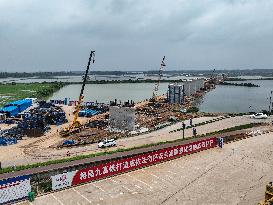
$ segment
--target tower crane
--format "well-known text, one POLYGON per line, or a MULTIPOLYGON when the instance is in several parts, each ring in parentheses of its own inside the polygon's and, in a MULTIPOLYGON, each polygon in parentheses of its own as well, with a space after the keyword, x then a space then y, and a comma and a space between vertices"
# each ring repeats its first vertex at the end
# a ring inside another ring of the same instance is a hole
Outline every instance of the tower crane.
POLYGON ((155 85, 153 92, 152 100, 155 100, 157 91, 158 91, 161 78, 163 75, 163 69, 166 65, 164 61, 165 61, 165 56, 164 56, 161 63, 159 71, 158 80, 155 85))
POLYGON ((83 81, 79 97, 78 102, 75 108, 74 116, 72 124, 66 129, 60 132, 61 136, 66 136, 73 132, 76 129, 80 129, 82 126, 80 122, 78 120, 78 115, 80 111, 82 102, 84 97, 84 95, 83 94, 86 83, 91 62, 94 64, 95 60, 95 51, 91 51, 88 62, 84 77, 83 76, 83 81))

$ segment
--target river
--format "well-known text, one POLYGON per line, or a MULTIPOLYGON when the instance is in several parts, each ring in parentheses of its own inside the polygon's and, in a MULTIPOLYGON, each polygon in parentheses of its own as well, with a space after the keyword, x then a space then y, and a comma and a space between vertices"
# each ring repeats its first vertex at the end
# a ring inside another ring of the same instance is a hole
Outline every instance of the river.
MULTIPOLYGON (((97 101, 99 102, 108 103, 116 99, 123 101, 132 100, 136 102, 142 101, 142 100, 152 98, 153 89, 155 85, 154 83, 124 83, 122 84, 86 84, 84 92, 84 101, 89 101, 93 102, 97 101)), ((76 100, 80 94, 81 84, 72 84, 65 87, 53 94, 49 99, 63 99, 67 97, 71 100, 76 100)), ((159 87, 158 94, 166 94, 168 85, 168 83, 161 83, 159 87)))
MULTIPOLYGON (((270 92, 273 88, 273 81, 269 80, 256 80, 252 81, 242 81, 244 82, 248 82, 260 85, 260 87, 250 87, 218 85, 216 89, 212 90, 199 99, 199 104, 197 105, 201 111, 208 112, 247 112, 252 111, 257 112, 263 109, 268 109, 270 92)), ((95 101, 107 103, 111 100, 117 99, 123 101, 131 100, 138 102, 151 97, 154 86, 154 83, 136 83, 132 84, 87 84, 84 93, 85 101, 95 101)), ((75 84, 73 85, 69 85, 65 87, 53 94, 49 99, 63 99, 67 97, 71 100, 76 100, 79 94, 81 86, 80 84, 75 84)), ((166 94, 168 85, 168 83, 160 83, 158 94, 166 94)), ((238 84, 242 82, 234 82, 238 84)))
POLYGON ((251 87, 235 86, 219 85, 213 90, 205 94, 200 101, 199 106, 200 110, 206 112, 234 112, 238 113, 243 112, 258 112, 263 109, 268 110, 270 93, 273 89, 273 80, 254 80, 250 81, 234 82, 235 83, 251 83, 256 84, 261 86, 259 87, 251 87))

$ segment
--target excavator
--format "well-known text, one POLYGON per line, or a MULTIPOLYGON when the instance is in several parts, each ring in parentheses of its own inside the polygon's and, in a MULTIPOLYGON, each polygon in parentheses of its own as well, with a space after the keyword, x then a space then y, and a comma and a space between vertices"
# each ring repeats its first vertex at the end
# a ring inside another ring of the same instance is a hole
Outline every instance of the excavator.
POLYGON ((82 128, 82 124, 80 123, 78 119, 78 115, 81 109, 81 105, 83 101, 84 97, 84 95, 83 94, 86 83, 88 77, 88 73, 90 68, 91 61, 94 65, 95 59, 95 51, 91 51, 88 62, 85 74, 83 78, 83 82, 80 93, 78 102, 75 108, 74 117, 72 123, 69 127, 65 129, 60 131, 60 135, 63 137, 64 137, 68 136, 77 132, 80 132, 82 128))

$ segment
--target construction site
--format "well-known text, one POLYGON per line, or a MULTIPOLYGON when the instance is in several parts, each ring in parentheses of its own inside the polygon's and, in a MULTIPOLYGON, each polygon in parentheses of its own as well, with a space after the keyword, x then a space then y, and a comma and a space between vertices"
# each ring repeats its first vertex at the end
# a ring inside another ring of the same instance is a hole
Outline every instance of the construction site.
MULTIPOLYGON (((272 132, 272 124, 270 119, 252 119, 245 115, 239 115, 200 113, 193 105, 196 99, 213 89, 218 83, 223 81, 224 77, 214 76, 213 71, 210 78, 195 78, 182 82, 169 84, 164 95, 158 95, 158 90, 165 65, 165 55, 162 59, 158 73, 158 79, 151 93, 150 99, 137 102, 130 100, 123 102, 118 99, 114 99, 108 103, 90 102, 84 102, 84 92, 90 69, 95 62, 95 51, 91 51, 79 95, 76 100, 60 99, 41 100, 34 98, 27 98, 5 104, 0 110, 0 147, 1 169, 10 168, 16 171, 16 166, 23 166, 36 163, 45 163, 50 160, 61 160, 84 155, 108 152, 115 152, 120 149, 133 149, 151 144, 159 145, 163 142, 185 140, 198 140, 209 136, 213 133, 218 133, 223 130, 227 130, 242 126, 253 126, 244 128, 242 133, 231 133, 229 137, 227 134, 225 139, 244 139, 251 135, 262 130, 263 134, 272 132), (97 144, 108 139, 117 140, 115 147, 107 147, 103 150, 97 144)), ((149 191, 159 188, 162 192, 162 183, 176 194, 170 193, 164 198, 157 199, 157 195, 153 195, 153 202, 162 204, 166 203, 171 204, 191 204, 192 198, 185 192, 186 200, 180 203, 179 198, 181 194, 170 184, 170 179, 180 181, 178 175, 188 178, 191 176, 183 176, 184 171, 173 171, 163 164, 147 170, 155 179, 143 177, 144 181, 138 179, 138 173, 133 177, 126 173, 131 178, 136 178, 144 187, 131 185, 135 182, 130 182, 125 186, 116 179, 110 180, 114 184, 123 187, 134 186, 126 189, 129 195, 140 194, 143 198, 138 203, 149 204, 144 198, 148 192, 144 191, 148 187, 149 191), (167 178, 155 175, 153 170, 160 166, 172 176, 167 178), (176 198, 171 197, 177 194, 176 198)), ((196 163, 204 163, 203 154, 198 153, 195 157, 187 157, 177 160, 172 166, 184 167, 184 163, 189 163, 185 171, 191 174, 190 167, 195 167, 196 174, 203 175, 199 170, 203 170, 196 163)), ((231 161, 234 156, 229 149, 219 155, 218 150, 204 151, 211 156, 207 171, 215 168, 222 156, 231 161)), ((89 199, 84 195, 85 201, 88 205, 92 202, 103 203, 100 199, 89 199)), ((217 139, 222 136, 213 137, 214 143, 210 148, 216 147, 217 139)), ((37 194, 44 194, 46 190, 37 188, 37 194)), ((129 199, 128 203, 123 203, 116 201, 116 204, 136 204, 129 199)), ((62 173, 63 168, 53 168, 58 173, 62 173)), ((178 185, 179 189, 184 186, 190 186, 182 183, 178 185)), ((223 204, 235 204, 234 200, 223 204)), ((74 204, 66 201, 60 204, 74 204)), ((42 204, 38 199, 36 204, 42 204)), ((112 204, 108 200, 105 204, 112 204)), ((236 149, 242 146, 237 144, 236 149)), ((123 189, 120 195, 125 194, 123 189)), ((231 195, 225 195, 228 199, 231 195)), ((200 197, 196 196, 201 203, 200 197)), ((49 180, 47 175, 45 181, 49 180)), ((206 180, 199 183, 206 183, 206 180)), ((103 191, 104 188, 97 188, 103 191)), ((81 165, 81 169, 86 168, 81 165)), ((141 174, 147 172, 143 170, 141 174)), ((193 183, 196 179, 191 179, 193 183)), ((252 147, 251 142, 248 146, 252 147)), ((230 166, 225 168, 229 170, 230 166)), ((118 199, 120 197, 112 196, 118 199)), ((260 199, 263 197, 255 197, 260 199)))
POLYGON ((94 63, 94 52, 91 52, 88 64, 78 100, 61 99, 45 101, 39 101, 36 99, 28 98, 8 103, 4 107, 0 109, 1 117, 1 145, 8 145, 15 144, 20 140, 29 137, 40 137, 49 133, 60 137, 56 144, 50 146, 58 148, 96 143, 106 138, 114 138, 116 139, 153 131, 180 121, 200 116, 200 114, 187 112, 191 107, 195 99, 214 87, 215 82, 210 79, 195 79, 177 84, 170 84, 166 89, 166 95, 158 95, 157 93, 163 70, 165 66, 165 56, 161 63, 158 76, 158 80, 153 90, 151 90, 151 99, 136 103, 131 100, 124 102, 115 99, 107 104, 90 102, 84 102, 84 89, 88 76, 91 63, 94 63))

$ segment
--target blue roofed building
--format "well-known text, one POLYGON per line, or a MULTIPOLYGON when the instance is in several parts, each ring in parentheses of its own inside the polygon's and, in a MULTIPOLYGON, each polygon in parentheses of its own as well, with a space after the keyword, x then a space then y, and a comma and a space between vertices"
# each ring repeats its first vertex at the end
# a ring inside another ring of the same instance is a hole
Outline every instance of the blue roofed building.
POLYGON ((23 100, 19 100, 11 102, 10 102, 7 104, 2 108, 0 108, 0 113, 4 113, 6 116, 7 117, 13 117, 24 111, 32 105, 32 100, 30 99, 21 99, 23 100))
POLYGON ((16 106, 10 106, 6 107, 0 108, 0 112, 3 113, 5 113, 7 117, 12 117, 16 116, 19 112, 19 108, 16 106))
POLYGON ((22 112, 32 105, 32 100, 30 99, 21 99, 23 100, 19 100, 11 102, 5 105, 4 108, 7 107, 14 106, 18 107, 19 111, 19 113, 22 112))

